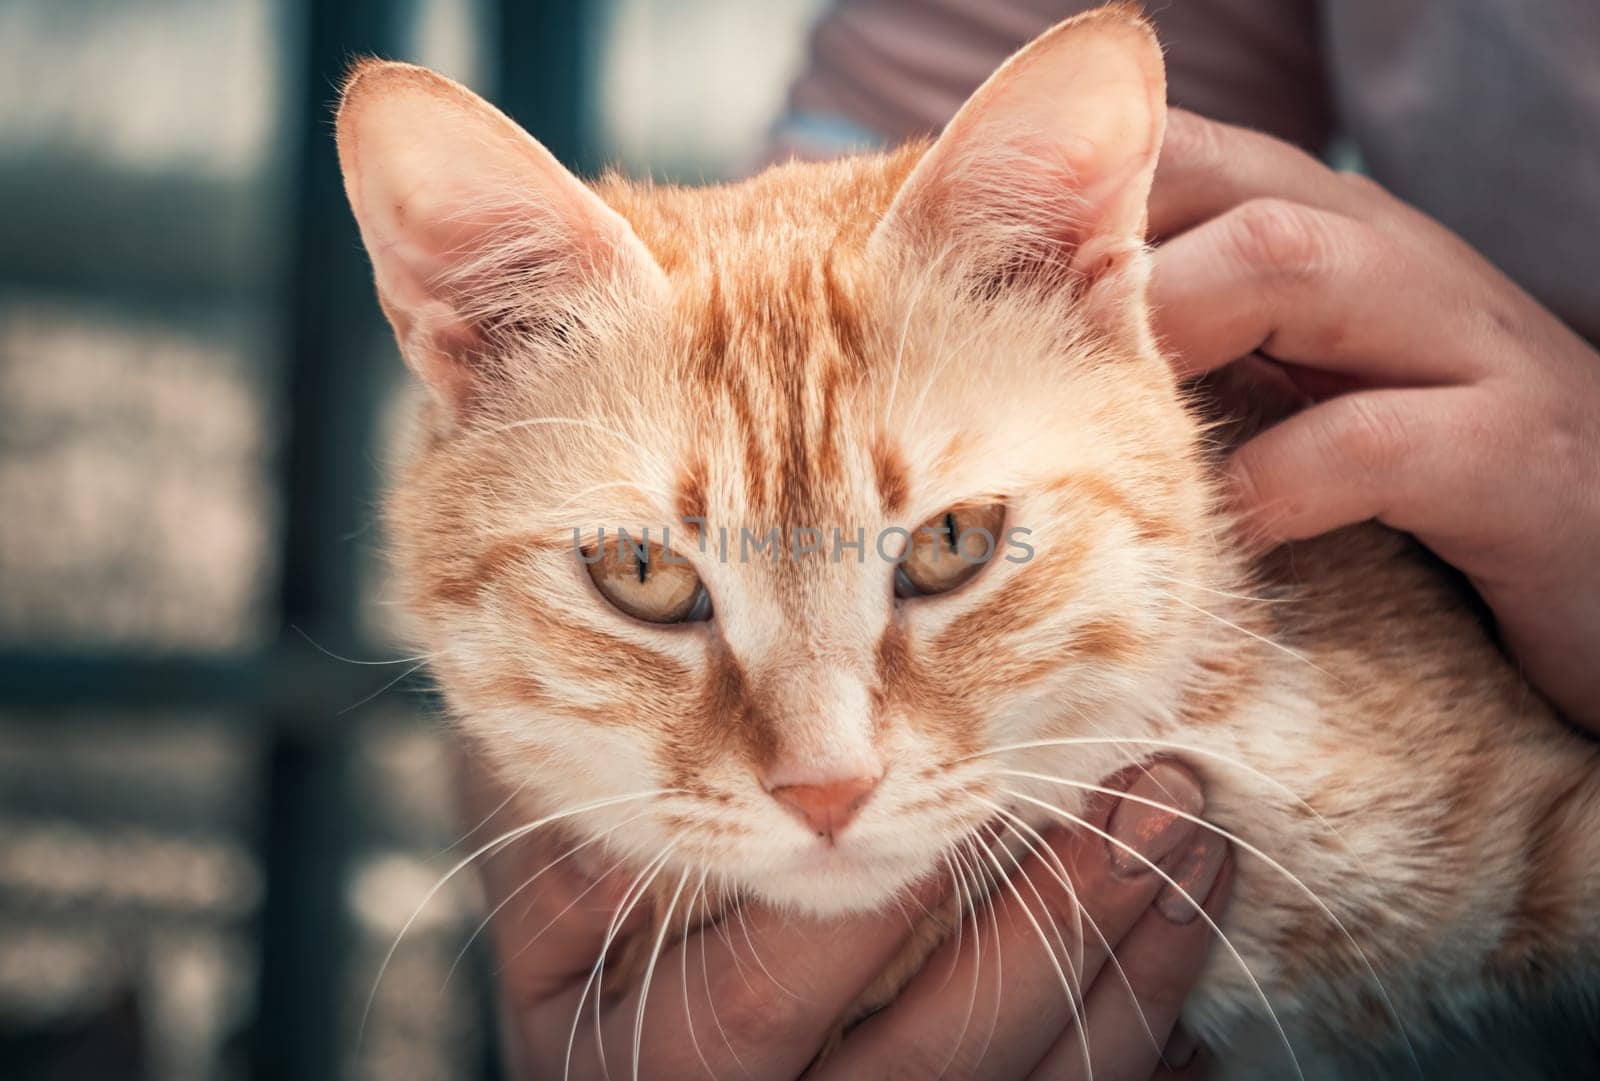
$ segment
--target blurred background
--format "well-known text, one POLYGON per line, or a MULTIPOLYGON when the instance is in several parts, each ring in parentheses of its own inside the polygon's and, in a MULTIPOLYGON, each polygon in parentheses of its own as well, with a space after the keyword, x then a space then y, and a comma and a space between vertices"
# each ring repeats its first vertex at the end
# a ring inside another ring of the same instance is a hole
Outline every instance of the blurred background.
MULTIPOLYGON (((424 63, 471 85, 508 111, 569 165, 696 182, 742 173, 761 159, 822 0, 0 0, 0 513, 0 1081, 293 1081, 497 1078, 488 962, 472 943, 484 908, 468 875, 421 903, 464 852, 437 704, 394 629, 374 513, 406 383, 340 185, 331 132, 333 94, 351 56, 373 54, 424 63)), ((1589 1075, 1534 1060, 1594 1063, 1600 1028, 1584 1011, 1467 1027, 1430 1056, 1426 1077, 1484 1077, 1589 1075)), ((1420 1076, 1407 1059, 1391 1075, 1420 1076)))
POLYGON ((346 0, 0 0, 0 426, 0 1078, 189 1081, 217 1078, 492 1078, 486 961, 467 945, 482 908, 466 875, 431 901, 402 940, 358 1032, 384 954, 432 885, 462 854, 435 704, 391 631, 373 511, 404 372, 373 298, 368 269, 340 190, 330 126, 332 95, 350 55, 369 53, 421 62, 464 81, 504 107, 568 163, 692 180, 721 178, 756 161, 803 51, 818 0, 346 0))

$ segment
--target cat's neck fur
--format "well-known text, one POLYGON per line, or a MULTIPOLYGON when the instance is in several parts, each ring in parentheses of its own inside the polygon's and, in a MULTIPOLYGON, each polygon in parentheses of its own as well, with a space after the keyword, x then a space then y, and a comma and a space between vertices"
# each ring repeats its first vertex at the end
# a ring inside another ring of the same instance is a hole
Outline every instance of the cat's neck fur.
MULTIPOLYGON (((1566 990, 1600 966, 1600 922, 1592 914, 1600 876, 1600 747, 1565 727, 1503 661, 1472 602, 1416 543, 1374 526, 1362 526, 1274 552, 1256 565, 1249 598, 1218 595, 1208 607, 1242 633, 1214 635, 1196 657, 1202 676, 1170 738, 1204 753, 1189 755, 1207 784, 1207 818, 1260 852, 1241 854, 1233 912, 1223 930, 1291 1027, 1335 1041, 1357 1022, 1365 1032, 1396 1034, 1395 1018, 1458 1020, 1506 1000, 1508 991, 1533 999, 1566 990)), ((1190 1008, 1195 1023, 1221 1040, 1245 1017, 1263 1018, 1262 1001, 1237 958, 1219 949, 1190 1008)))

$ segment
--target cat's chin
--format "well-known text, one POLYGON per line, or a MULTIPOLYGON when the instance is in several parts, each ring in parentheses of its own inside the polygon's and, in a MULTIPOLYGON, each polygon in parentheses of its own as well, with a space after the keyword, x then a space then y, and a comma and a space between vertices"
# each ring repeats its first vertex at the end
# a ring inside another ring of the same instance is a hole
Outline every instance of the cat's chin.
POLYGON ((923 861, 889 861, 876 857, 865 857, 834 849, 820 849, 792 866, 769 871, 748 885, 752 892, 767 903, 779 908, 823 918, 877 911, 890 907, 907 889, 933 872, 923 861))

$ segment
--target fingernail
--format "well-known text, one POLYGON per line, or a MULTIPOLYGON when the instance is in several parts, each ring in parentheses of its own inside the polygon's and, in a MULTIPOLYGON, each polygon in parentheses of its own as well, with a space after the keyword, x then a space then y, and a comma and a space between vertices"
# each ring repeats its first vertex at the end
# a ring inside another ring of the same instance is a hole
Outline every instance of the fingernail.
POLYGON ((1171 863, 1170 875, 1172 882, 1165 886, 1155 901, 1155 907, 1168 920, 1177 924, 1188 924, 1198 915, 1197 904, 1204 904, 1220 872, 1227 850, 1225 839, 1209 831, 1199 831, 1171 863))
POLYGON ((1200 1045, 1197 1037, 1180 1023, 1174 1030, 1162 1054, 1163 1061, 1169 1069, 1180 1070, 1188 1066, 1195 1057, 1200 1045))
POLYGON ((1203 794, 1189 773, 1167 762, 1157 762, 1144 770, 1126 794, 1134 799, 1124 798, 1115 807, 1107 831, 1119 844, 1109 844, 1111 868, 1120 876, 1129 877, 1149 871, 1149 864, 1160 862, 1194 832, 1196 825, 1173 810, 1197 816, 1204 807, 1203 794))

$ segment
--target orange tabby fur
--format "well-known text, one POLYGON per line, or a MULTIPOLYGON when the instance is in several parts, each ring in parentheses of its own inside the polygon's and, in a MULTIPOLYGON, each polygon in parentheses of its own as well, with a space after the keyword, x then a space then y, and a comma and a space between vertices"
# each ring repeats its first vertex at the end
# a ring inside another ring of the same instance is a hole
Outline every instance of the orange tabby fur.
MULTIPOLYGON (((1362 526, 1256 558, 1239 543, 1217 501, 1206 422, 1172 377, 1149 331, 1142 210, 1162 126, 1161 58, 1143 21, 1116 7, 1056 27, 996 74, 938 142, 823 164, 783 164, 741 184, 691 189, 603 178, 586 191, 490 107, 441 77, 405 65, 365 63, 352 72, 338 126, 348 184, 402 348, 431 391, 388 507, 395 552, 422 643, 460 729, 543 813, 653 788, 672 794, 585 812, 563 826, 578 839, 609 834, 608 858, 640 868, 671 847, 658 881, 671 888, 709 871, 732 891, 798 911, 829 913, 882 906, 992 816, 981 795, 1041 827, 1054 819, 1016 793, 1077 813, 1082 791, 1000 774, 1002 765, 1089 782, 1176 746, 1205 778, 1208 819, 1273 857, 1338 917, 1261 859, 1241 850, 1226 933, 1283 1018, 1305 1033, 1384 1035, 1396 1010, 1414 1039, 1432 1020, 1519 991, 1583 982, 1600 964, 1600 792, 1595 747, 1567 730, 1505 662, 1463 591, 1408 539, 1362 526), (736 529, 911 527, 954 502, 1002 497, 1038 552, 1027 564, 994 563, 954 594, 897 603, 878 559, 721 560, 699 553, 685 514, 736 529), (606 606, 572 556, 572 530, 672 527, 717 605, 711 623, 664 628, 636 623, 606 606), (873 801, 833 848, 796 826, 754 779, 776 760, 878 755, 889 770, 873 801), (1121 739, 988 753, 1009 742, 1121 739)), ((1218 950, 1189 1009, 1191 1022, 1216 1039, 1262 1009, 1242 967, 1218 950)))

